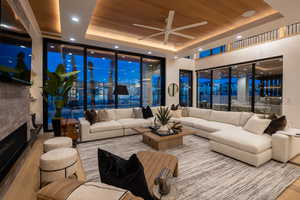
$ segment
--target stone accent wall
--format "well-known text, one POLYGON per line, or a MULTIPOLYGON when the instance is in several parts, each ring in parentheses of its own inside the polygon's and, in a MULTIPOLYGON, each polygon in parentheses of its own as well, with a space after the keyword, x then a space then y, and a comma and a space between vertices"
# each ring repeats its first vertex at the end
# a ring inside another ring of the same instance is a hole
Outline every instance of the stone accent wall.
MULTIPOLYGON (((0 82, 0 141, 9 134, 15 130, 30 119, 30 104, 29 91, 29 87, 24 85, 11 83, 0 82)), ((28 123, 28 128, 31 125, 28 123)))

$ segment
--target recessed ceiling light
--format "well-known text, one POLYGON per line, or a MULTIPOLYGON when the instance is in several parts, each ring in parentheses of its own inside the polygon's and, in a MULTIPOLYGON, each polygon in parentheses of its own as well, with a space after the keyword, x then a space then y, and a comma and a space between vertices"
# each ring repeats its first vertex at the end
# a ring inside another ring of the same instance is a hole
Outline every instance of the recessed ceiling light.
POLYGON ((242 14, 242 16, 247 18, 250 17, 251 17, 256 14, 256 11, 254 10, 249 10, 245 12, 242 14))
POLYGON ((198 51, 202 51, 203 49, 202 48, 198 48, 198 51))
POLYGON ((55 46, 53 45, 51 45, 50 48, 55 48, 55 46))
POLYGON ((238 39, 242 39, 242 37, 243 36, 239 35, 235 38, 238 39))
POLYGON ((79 22, 79 18, 74 16, 70 19, 72 19, 72 21, 77 22, 79 22))
POLYGON ((115 44, 114 48, 117 49, 120 47, 116 45, 115 44))
POLYGON ((174 56, 174 59, 178 59, 178 56, 174 56))
POLYGON ((151 50, 150 52, 149 50, 148 54, 152 54, 151 50))
POLYGON ((19 46, 22 48, 27 48, 25 46, 21 45, 19 46))
POLYGON ((71 36, 70 41, 75 41, 75 38, 72 38, 71 36))

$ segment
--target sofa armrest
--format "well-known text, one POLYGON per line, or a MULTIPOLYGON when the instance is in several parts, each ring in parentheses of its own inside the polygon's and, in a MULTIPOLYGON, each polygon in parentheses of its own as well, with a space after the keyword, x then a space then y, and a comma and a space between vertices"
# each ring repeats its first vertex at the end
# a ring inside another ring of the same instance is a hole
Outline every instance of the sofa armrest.
POLYGON ((290 138, 288 135, 280 134, 282 133, 277 133, 272 135, 272 158, 275 160, 282 162, 287 162, 289 159, 290 138))
POLYGON ((83 141, 87 139, 88 139, 88 135, 90 131, 90 123, 84 118, 79 118, 79 123, 80 121, 79 128, 81 139, 83 141))

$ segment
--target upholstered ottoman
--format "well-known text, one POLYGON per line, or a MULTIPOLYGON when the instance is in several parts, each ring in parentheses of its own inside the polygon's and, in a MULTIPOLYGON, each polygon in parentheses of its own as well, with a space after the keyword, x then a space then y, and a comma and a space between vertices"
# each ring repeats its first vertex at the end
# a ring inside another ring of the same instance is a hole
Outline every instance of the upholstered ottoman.
POLYGON ((68 137, 56 137, 49 139, 44 142, 44 151, 45 153, 54 149, 61 148, 72 147, 72 139, 68 137))
POLYGON ((75 174, 77 168, 78 154, 76 150, 72 148, 59 148, 50 151, 41 155, 40 162, 40 174, 41 186, 43 186, 49 183, 62 178, 67 178, 75 174))

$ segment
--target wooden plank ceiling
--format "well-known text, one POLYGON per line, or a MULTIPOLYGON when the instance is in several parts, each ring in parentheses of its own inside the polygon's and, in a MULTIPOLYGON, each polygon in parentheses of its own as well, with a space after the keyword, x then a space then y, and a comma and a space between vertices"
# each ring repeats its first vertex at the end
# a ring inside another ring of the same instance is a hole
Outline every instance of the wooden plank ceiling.
MULTIPOLYGON (((172 28, 187 25, 204 21, 208 21, 207 25, 202 26, 181 31, 179 32, 199 38, 208 36, 209 34, 223 29, 227 27, 230 27, 251 19, 242 17, 243 13, 250 10, 255 10, 256 14, 252 18, 263 15, 277 13, 271 7, 262 0, 125 0, 98 0, 98 1, 91 20, 91 25, 98 28, 103 28, 134 35, 138 38, 158 32, 133 26, 133 24, 140 24, 162 28, 166 25, 165 20, 168 15, 169 10, 175 10, 175 15, 172 28)), ((180 46, 191 40, 172 35, 171 34, 169 42, 176 46, 180 46)), ((163 36, 159 36, 155 38, 158 41, 163 41, 163 36)))

